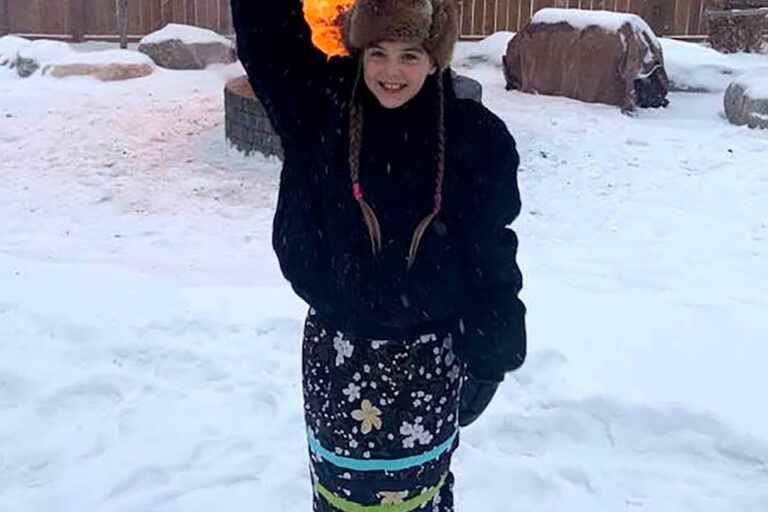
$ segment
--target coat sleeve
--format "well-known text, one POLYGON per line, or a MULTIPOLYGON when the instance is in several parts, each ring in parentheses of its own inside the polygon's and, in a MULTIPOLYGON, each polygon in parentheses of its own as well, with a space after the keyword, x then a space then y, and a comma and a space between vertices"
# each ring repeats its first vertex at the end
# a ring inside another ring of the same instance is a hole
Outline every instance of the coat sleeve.
POLYGON ((290 159, 295 158, 288 154, 281 177, 278 198, 273 224, 272 244, 280 265, 281 271, 296 293, 310 305, 327 316, 334 315, 339 308, 338 297, 332 282, 329 252, 318 191, 317 175, 305 176, 291 170, 303 166, 300 162, 294 163, 290 159))
POLYGON ((464 260, 466 294, 466 308, 460 325, 459 342, 456 348, 457 355, 466 363, 469 374, 477 380, 502 382, 505 374, 520 367, 526 358, 525 306, 518 296, 522 286, 522 275, 516 260, 518 240, 514 231, 508 226, 518 215, 521 207, 517 178, 519 159, 514 140, 501 120, 495 118, 492 123, 492 143, 487 153, 491 156, 484 169, 478 169, 473 173, 471 186, 465 203, 464 216, 465 220, 464 260))
POLYGON ((328 65, 325 55, 312 44, 309 27, 303 18, 301 0, 275 0, 267 1, 245 0, 231 0, 233 23, 236 32, 238 56, 246 71, 252 88, 266 109, 275 130, 282 139, 284 146, 305 140, 306 136, 315 133, 317 119, 326 100, 323 84, 328 65))
POLYGON ((238 54, 255 93, 265 107, 273 127, 282 140, 285 156, 273 226, 272 242, 283 274, 300 297, 321 312, 331 313, 335 302, 330 284, 327 242, 324 231, 316 160, 311 157, 314 138, 319 136, 319 121, 329 97, 324 84, 330 68, 324 55, 311 44, 309 27, 303 19, 301 0, 231 0, 233 22, 237 37, 238 54))

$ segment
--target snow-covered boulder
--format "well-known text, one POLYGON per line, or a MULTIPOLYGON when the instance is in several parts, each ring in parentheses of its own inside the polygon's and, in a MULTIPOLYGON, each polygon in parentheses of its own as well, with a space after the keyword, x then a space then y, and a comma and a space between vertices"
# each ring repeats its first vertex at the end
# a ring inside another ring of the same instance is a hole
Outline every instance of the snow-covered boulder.
POLYGON ((508 89, 516 89, 530 93, 564 96, 583 101, 615 105, 627 110, 636 107, 657 107, 667 105, 668 80, 664 66, 663 50, 652 30, 643 19, 634 14, 574 9, 547 9, 539 10, 529 24, 510 41, 503 60, 508 89))
POLYGON ((74 76, 89 76, 104 81, 124 80, 142 77, 152 74, 155 68, 151 59, 142 53, 125 50, 113 50, 89 52, 79 52, 74 50, 67 44, 62 42, 43 40, 39 40, 26 45, 18 51, 16 66, 18 74, 23 77, 28 77, 39 70, 41 74, 59 78, 74 76))
POLYGON ((72 76, 89 76, 104 81, 116 81, 144 77, 153 73, 155 68, 154 64, 150 58, 139 52, 124 50, 107 50, 92 52, 72 52, 67 56, 63 56, 56 61, 46 64, 43 69, 43 73, 54 77, 61 78, 72 76))
POLYGON ((768 74, 763 72, 744 75, 733 82, 726 91, 724 99, 724 105, 726 116, 731 123, 737 125, 746 125, 752 128, 768 129, 768 74))
POLYGON ((4 66, 15 67, 18 58, 18 54, 20 50, 31 43, 31 41, 17 36, 9 35, 7 36, 0 37, 0 66, 4 66))
POLYGON ((169 24, 162 29, 152 33, 142 39, 139 44, 138 50, 146 54, 158 65, 165 68, 186 70, 193 69, 203 69, 211 64, 219 63, 228 64, 236 61, 236 50, 233 42, 211 30, 191 26, 176 24, 169 24))

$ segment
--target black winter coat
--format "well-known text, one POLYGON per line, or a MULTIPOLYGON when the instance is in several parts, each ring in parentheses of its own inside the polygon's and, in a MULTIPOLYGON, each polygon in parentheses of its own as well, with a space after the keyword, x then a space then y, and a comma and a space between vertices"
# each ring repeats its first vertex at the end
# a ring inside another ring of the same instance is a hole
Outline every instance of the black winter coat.
POLYGON ((516 261, 517 237, 508 226, 520 212, 517 178, 518 158, 514 140, 502 121, 480 104, 455 97, 449 72, 443 73, 445 96, 446 160, 441 213, 424 234, 414 266, 408 271, 406 261, 414 228, 433 208, 437 143, 437 74, 430 76, 419 94, 399 109, 383 109, 364 85, 364 121, 360 179, 367 200, 378 216, 382 233, 382 251, 374 258, 363 217, 352 193, 348 161, 349 141, 349 100, 358 62, 350 56, 329 59, 312 45, 299 0, 268 1, 232 0, 238 52, 255 92, 265 106, 283 145, 285 158, 273 228, 273 244, 283 273, 298 294, 330 324, 345 332, 371 338, 405 338, 448 323, 456 326, 455 350, 475 379, 499 381, 523 363, 526 354, 525 307, 517 297, 523 283, 516 261))

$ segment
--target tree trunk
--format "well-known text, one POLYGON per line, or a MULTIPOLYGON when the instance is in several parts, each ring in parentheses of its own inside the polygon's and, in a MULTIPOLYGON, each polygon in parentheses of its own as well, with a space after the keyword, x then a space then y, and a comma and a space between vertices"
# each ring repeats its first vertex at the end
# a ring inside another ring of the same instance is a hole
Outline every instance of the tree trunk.
POLYGON ((117 26, 120 38, 120 46, 122 49, 126 49, 128 45, 128 41, 127 37, 128 33, 128 0, 116 0, 117 26))

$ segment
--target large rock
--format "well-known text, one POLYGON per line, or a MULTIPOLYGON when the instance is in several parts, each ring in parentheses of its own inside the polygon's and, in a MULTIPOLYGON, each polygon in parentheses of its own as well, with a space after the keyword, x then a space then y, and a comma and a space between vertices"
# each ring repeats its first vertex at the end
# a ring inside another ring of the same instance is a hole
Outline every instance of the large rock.
POLYGON ((564 96, 583 101, 610 104, 629 111, 636 106, 655 107, 667 105, 668 79, 665 69, 662 48, 650 27, 639 17, 633 14, 571 9, 541 9, 529 24, 511 40, 503 59, 507 88, 530 93, 564 96))
POLYGON ((15 66, 20 77, 28 77, 39 70, 41 74, 59 78, 74 76, 89 76, 104 81, 124 80, 142 77, 152 74, 155 68, 151 59, 142 53, 125 50, 114 50, 87 52, 80 52, 73 50, 67 43, 45 40, 38 40, 22 47, 18 52, 15 66))
POLYGON ((52 65, 45 68, 43 73, 58 78, 64 78, 74 76, 88 76, 103 81, 119 81, 144 77, 151 75, 154 71, 154 67, 149 64, 130 64, 120 63, 102 64, 98 65, 94 64, 84 64, 68 64, 52 65))
POLYGON ((737 125, 746 125, 752 128, 768 129, 768 74, 761 73, 742 77, 733 82, 726 91, 724 98, 724 105, 726 116, 731 123, 737 125))
POLYGON ((140 41, 138 50, 146 54, 158 65, 165 68, 181 70, 204 69, 209 65, 217 63, 228 64, 236 61, 235 43, 211 30, 184 25, 170 24, 164 28, 145 37, 140 41))

